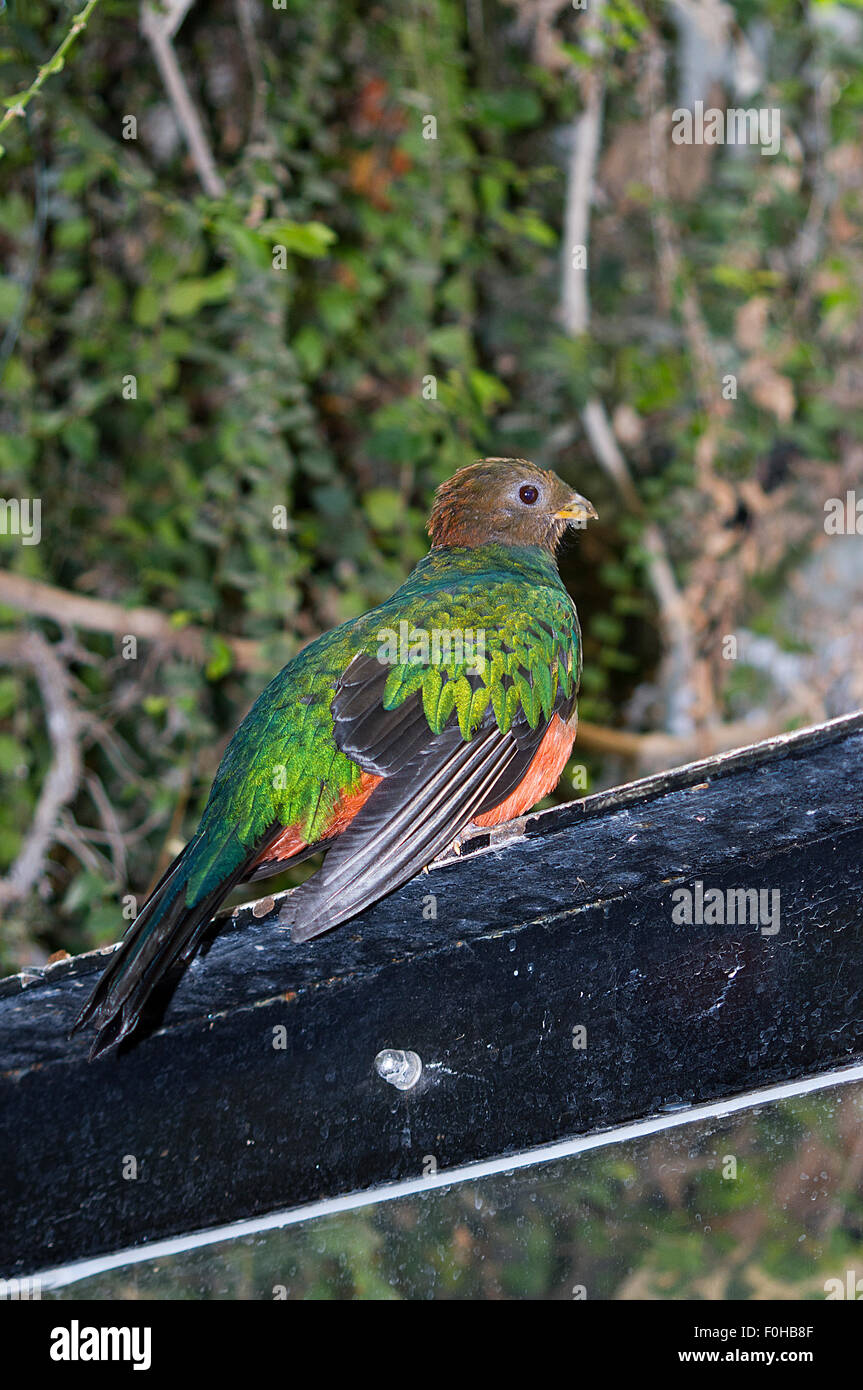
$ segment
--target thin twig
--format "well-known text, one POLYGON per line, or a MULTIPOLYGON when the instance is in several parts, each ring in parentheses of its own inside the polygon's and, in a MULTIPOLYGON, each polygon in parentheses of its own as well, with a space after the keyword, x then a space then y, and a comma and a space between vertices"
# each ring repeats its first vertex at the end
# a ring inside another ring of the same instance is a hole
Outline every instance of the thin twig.
POLYGON ((72 815, 65 811, 61 812, 60 821, 54 831, 54 839, 71 851, 83 866, 95 875, 106 880, 112 877, 112 865, 110 859, 99 851, 93 849, 72 815))
POLYGON ((160 11, 148 0, 142 0, 141 27, 153 51, 154 57, 204 191, 212 198, 221 198, 225 195, 226 186, 217 168, 201 121, 188 89, 171 40, 190 7, 191 0, 166 0, 165 9, 160 11))
POLYGON ((265 118, 267 89, 267 84, 255 27, 256 19, 256 7, 253 0, 235 0, 235 9, 248 63, 252 84, 252 110, 249 125, 249 140, 256 148, 264 143, 268 144, 265 118))
MULTIPOLYGON (((82 10, 74 17, 71 27, 60 45, 48 62, 41 66, 35 78, 28 89, 15 97, 0 120, 0 134, 14 120, 23 116, 28 105, 39 92, 49 75, 62 70, 65 62, 65 56, 78 36, 86 27, 90 17, 99 0, 88 0, 82 10)), ((0 144, 0 158, 6 153, 0 144)))
POLYGON ((0 663, 31 668, 39 685, 52 752, 51 766, 44 780, 32 822, 25 835, 23 847, 6 877, 0 881, 0 909, 27 896, 43 875, 47 852, 57 836, 58 822, 62 809, 77 793, 81 777, 81 760, 78 738, 80 724, 79 717, 68 695, 68 673, 50 645, 37 631, 0 633, 0 663))
POLYGON ((115 885, 119 887, 126 881, 126 847, 124 835, 114 808, 99 777, 90 773, 86 778, 86 783, 102 820, 107 841, 110 846, 113 865, 115 885))

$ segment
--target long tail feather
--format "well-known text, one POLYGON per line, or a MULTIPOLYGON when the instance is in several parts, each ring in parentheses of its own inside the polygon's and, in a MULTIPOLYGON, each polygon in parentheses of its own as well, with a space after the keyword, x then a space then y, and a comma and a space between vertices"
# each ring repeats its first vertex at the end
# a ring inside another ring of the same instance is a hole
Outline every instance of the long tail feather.
POLYGON ((71 1033, 93 1021, 98 1031, 89 1055, 92 1060, 117 1044, 135 1028, 153 991, 175 967, 188 963, 197 949, 211 919, 232 888, 249 876, 249 871, 269 841, 283 830, 276 827, 236 864, 236 855, 230 856, 234 867, 219 878, 215 886, 191 904, 187 900, 187 891, 201 837, 196 837, 171 865, 139 913, 74 1022, 71 1033))

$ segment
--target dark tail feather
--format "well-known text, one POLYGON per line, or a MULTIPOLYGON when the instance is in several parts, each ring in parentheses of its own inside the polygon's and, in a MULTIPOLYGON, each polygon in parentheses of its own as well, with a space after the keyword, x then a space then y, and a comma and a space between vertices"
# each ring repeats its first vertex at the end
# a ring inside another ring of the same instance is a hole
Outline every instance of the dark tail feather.
POLYGON ((168 869, 134 921, 72 1026, 71 1032, 92 1021, 98 1031, 89 1055, 92 1060, 117 1044, 135 1028, 154 989, 176 965, 188 963, 198 946, 212 917, 231 889, 246 878, 263 845, 259 843, 249 855, 213 889, 193 905, 186 903, 186 889, 197 840, 193 840, 168 869))
POLYGON ((113 953, 95 988, 77 1016, 70 1031, 70 1036, 92 1019, 97 1012, 101 1012, 109 991, 127 965, 136 947, 140 945, 148 924, 154 917, 168 890, 170 882, 181 866, 183 858, 182 854, 175 858, 155 887, 135 920, 129 927, 121 943, 113 953))

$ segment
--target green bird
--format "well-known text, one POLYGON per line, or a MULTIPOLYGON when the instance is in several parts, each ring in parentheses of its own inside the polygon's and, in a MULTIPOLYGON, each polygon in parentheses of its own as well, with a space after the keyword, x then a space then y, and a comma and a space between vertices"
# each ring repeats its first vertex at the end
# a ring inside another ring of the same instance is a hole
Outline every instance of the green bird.
POLYGON ((464 467, 438 489, 428 525, 432 547, 403 585, 379 607, 320 636, 288 663, 263 691, 237 730, 223 756, 197 830, 156 886, 110 961, 72 1030, 92 1021, 98 1031, 89 1056, 99 1056, 133 1031, 156 984, 192 959, 219 904, 236 885, 263 878, 324 849, 323 867, 286 898, 279 917, 299 943, 327 931, 403 884, 473 826, 492 826, 521 815, 554 788, 572 750, 582 655, 577 612, 559 576, 555 556, 566 527, 597 517, 593 506, 555 475, 525 460, 488 458, 464 467))

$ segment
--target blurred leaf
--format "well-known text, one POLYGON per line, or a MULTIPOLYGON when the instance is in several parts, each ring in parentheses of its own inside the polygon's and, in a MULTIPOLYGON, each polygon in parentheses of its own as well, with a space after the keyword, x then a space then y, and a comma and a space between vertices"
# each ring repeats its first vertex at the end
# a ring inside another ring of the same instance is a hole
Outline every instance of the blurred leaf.
POLYGON ((262 236, 267 237, 272 245, 284 245, 288 251, 307 257, 319 258, 326 255, 330 247, 337 239, 334 231, 319 221, 312 221, 302 224, 290 221, 274 219, 262 223, 260 230, 262 236))
POLYGON ((188 317, 197 313, 203 305, 217 303, 228 299, 234 290, 236 282, 235 272, 227 267, 211 276, 202 278, 192 278, 179 281, 168 289, 165 302, 166 310, 169 315, 179 318, 188 317))

